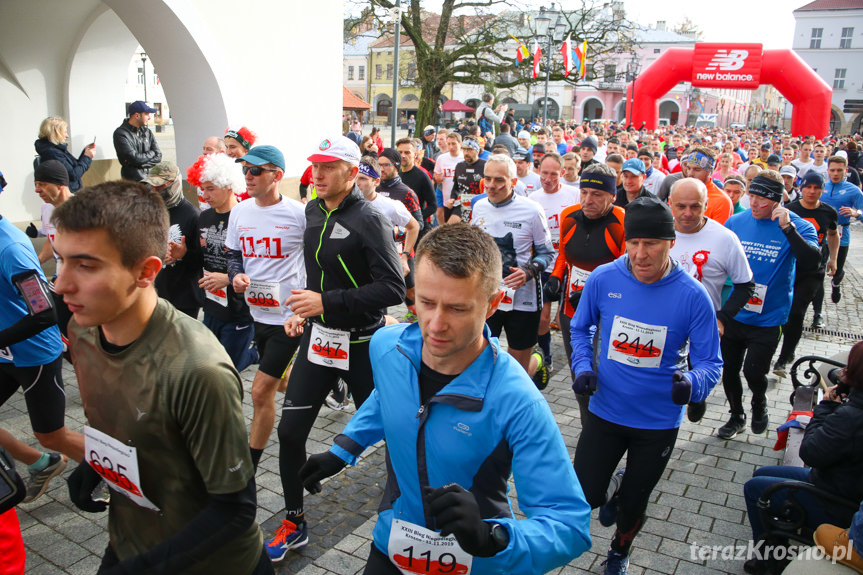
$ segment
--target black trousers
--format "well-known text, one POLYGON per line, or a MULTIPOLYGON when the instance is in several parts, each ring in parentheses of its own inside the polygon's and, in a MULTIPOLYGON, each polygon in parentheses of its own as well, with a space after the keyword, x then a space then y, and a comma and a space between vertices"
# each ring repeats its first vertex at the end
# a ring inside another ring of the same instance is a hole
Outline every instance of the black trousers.
MULTIPOLYGON (((571 335, 570 331, 571 327, 571 318, 566 315, 561 308, 560 317, 560 326, 565 350, 571 375, 571 379, 574 383, 575 375, 572 369, 572 356, 571 335)), ((586 395, 576 395, 576 399, 578 403, 579 407, 581 421, 584 422, 587 418, 590 396, 586 395)))
MULTIPOLYGON (((849 246, 840 246, 838 250, 837 259, 837 270, 832 280, 833 285, 839 285, 844 277, 844 267, 849 249, 849 246)), ((813 302, 813 310, 816 315, 821 315, 823 307, 824 292, 823 281, 818 287, 813 302)))
POLYGON ((796 348, 802 335, 803 326, 806 310, 815 297, 819 288, 823 291, 824 273, 816 273, 814 274, 798 274, 795 280, 793 298, 788 320, 782 330, 783 340, 779 357, 781 361, 789 362, 793 359, 796 348))
POLYGON ((627 455, 625 473, 619 490, 617 528, 622 533, 630 532, 642 521, 652 492, 665 470, 678 434, 678 428, 659 430, 631 428, 610 422, 588 412, 587 417, 582 420, 582 430, 575 452, 573 465, 588 503, 593 509, 604 505, 613 494, 609 492, 610 481, 623 455, 627 455))
MULTIPOLYGON (((274 568, 272 562, 269 557, 265 547, 264 547, 254 571, 251 572, 250 575, 274 575, 274 568)), ((115 566, 120 562, 109 543, 107 547, 101 563, 96 575, 101 575, 107 572, 111 568, 115 566)))
POLYGON ((724 361, 723 374, 723 387, 733 415, 743 415, 741 369, 753 396, 751 403, 753 408, 766 406, 767 374, 770 369, 770 362, 778 344, 782 326, 751 326, 732 319, 724 327, 724 334, 720 341, 722 357, 724 361))
POLYGON ((280 471, 287 513, 301 514, 303 507, 303 487, 298 475, 299 469, 307 462, 306 442, 318 414, 328 394, 341 377, 346 383, 358 409, 374 389, 373 378, 369 356, 369 339, 355 343, 351 341, 349 355, 350 369, 346 371, 311 363, 307 358, 310 341, 311 327, 307 326, 303 334, 285 393, 281 419, 278 425, 280 471))
POLYGON ((362 575, 402 575, 402 572, 389 560, 388 556, 379 550, 372 541, 369 555, 366 566, 362 575))

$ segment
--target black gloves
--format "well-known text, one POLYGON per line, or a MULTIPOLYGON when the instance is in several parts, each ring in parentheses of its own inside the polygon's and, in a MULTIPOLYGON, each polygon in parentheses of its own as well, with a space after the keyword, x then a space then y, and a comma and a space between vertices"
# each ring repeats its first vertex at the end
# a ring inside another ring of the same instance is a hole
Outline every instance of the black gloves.
POLYGON ((560 292, 560 280, 552 275, 543 287, 543 291, 542 294, 544 302, 553 302, 558 299, 560 292))
POLYGON ((67 480, 67 485, 69 490, 70 500, 81 510, 92 513, 104 512, 108 508, 108 503, 104 501, 93 500, 92 493, 103 479, 87 462, 81 462, 77 467, 70 475, 67 480))
POLYGON ((585 395, 590 396, 597 390, 597 375, 592 371, 582 371, 577 374, 572 386, 573 391, 577 395, 585 395))
POLYGON ((491 525, 482 520, 478 504, 474 495, 457 484, 451 483, 437 489, 427 486, 423 488, 423 494, 426 500, 430 513, 434 518, 442 536, 453 534, 461 547, 466 552, 475 557, 490 557, 496 554, 497 550, 495 543, 491 535, 491 525))
POLYGON ((689 403, 692 392, 692 385, 690 380, 681 370, 676 370, 672 377, 672 386, 671 393, 672 401, 678 405, 685 405, 689 403))
POLYGON ((322 488, 319 480, 335 475, 347 465, 343 460, 329 451, 327 452, 311 455, 299 471, 299 476, 305 488, 309 493, 314 494, 321 492, 322 488))
POLYGON ((25 230, 25 234, 29 237, 34 239, 38 237, 38 230, 35 225, 31 222, 27 228, 25 230))

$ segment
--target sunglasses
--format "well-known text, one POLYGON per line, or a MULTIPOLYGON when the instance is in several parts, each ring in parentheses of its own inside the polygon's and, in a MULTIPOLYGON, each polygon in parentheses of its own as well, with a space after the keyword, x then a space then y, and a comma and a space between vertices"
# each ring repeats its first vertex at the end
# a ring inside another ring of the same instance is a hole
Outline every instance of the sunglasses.
POLYGON ((263 172, 268 171, 273 172, 280 171, 276 169, 265 168, 258 166, 242 166, 242 171, 244 175, 251 173, 254 177, 260 176, 263 172))

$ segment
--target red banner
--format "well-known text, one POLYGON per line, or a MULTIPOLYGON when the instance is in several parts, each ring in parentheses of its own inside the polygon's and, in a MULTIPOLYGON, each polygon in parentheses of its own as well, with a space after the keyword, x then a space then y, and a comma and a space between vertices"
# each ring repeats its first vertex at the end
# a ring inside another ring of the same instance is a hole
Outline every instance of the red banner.
POLYGON ((759 86, 762 63, 762 44, 697 43, 694 48, 693 59, 692 85, 698 87, 718 87, 734 89, 753 89, 759 86))

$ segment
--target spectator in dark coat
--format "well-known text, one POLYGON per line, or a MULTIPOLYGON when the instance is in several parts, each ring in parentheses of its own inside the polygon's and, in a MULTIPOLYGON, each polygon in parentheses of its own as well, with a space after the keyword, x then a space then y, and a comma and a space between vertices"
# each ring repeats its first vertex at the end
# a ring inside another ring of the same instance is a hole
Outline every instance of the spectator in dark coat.
POLYGON ((66 142, 68 138, 68 124, 63 118, 56 116, 45 118, 41 124, 38 138, 34 144, 40 163, 49 160, 58 160, 66 169, 69 176, 69 189, 73 194, 82 187, 81 179, 84 173, 89 169, 95 150, 95 141, 85 147, 78 158, 69 152, 66 142))

